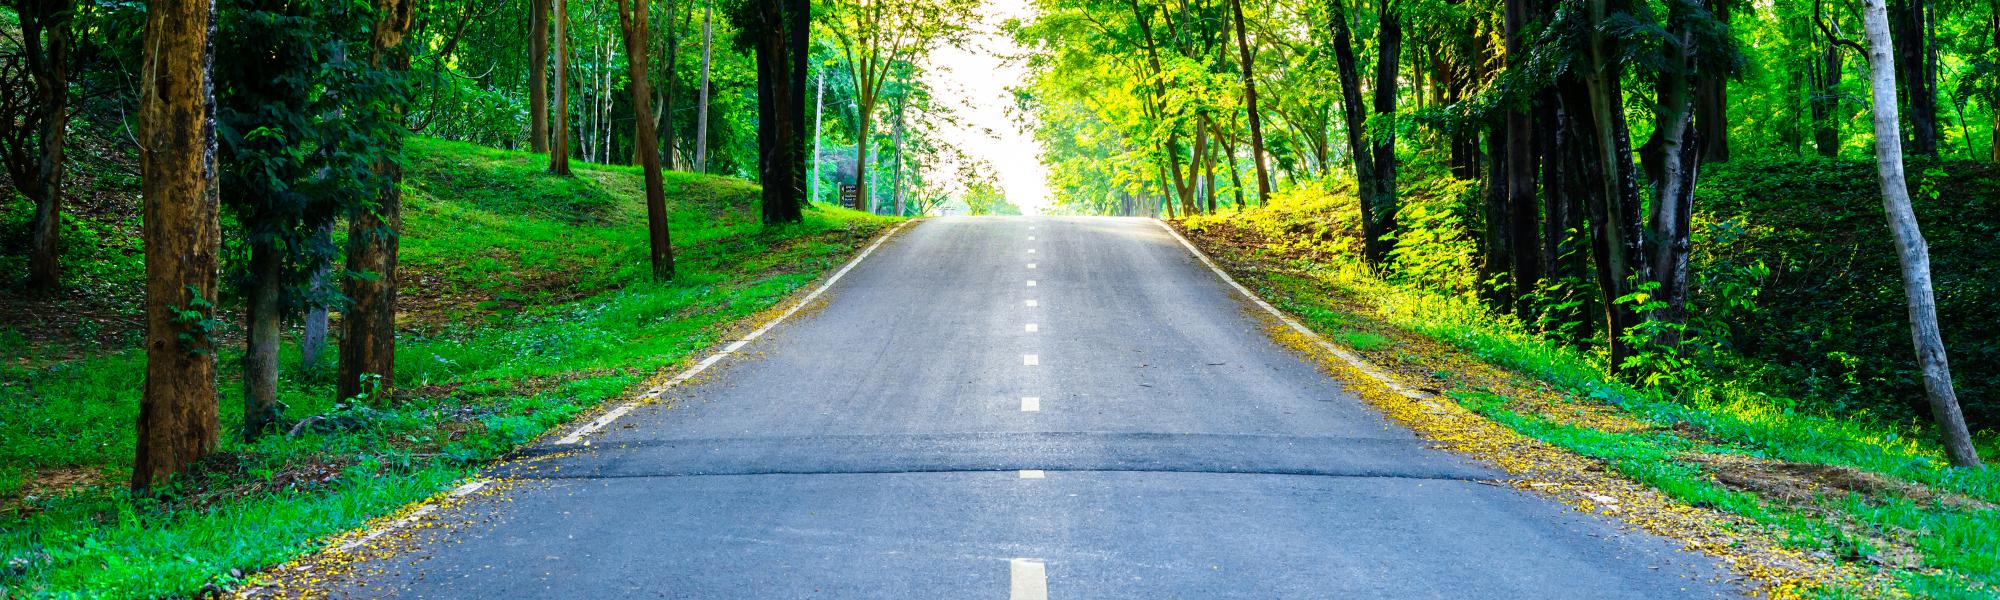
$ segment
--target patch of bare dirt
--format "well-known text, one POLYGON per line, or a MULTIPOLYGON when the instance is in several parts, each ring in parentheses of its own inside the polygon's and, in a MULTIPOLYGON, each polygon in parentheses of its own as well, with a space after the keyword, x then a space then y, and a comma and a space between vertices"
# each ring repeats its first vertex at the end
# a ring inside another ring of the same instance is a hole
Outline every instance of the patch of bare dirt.
POLYGON ((1899 497, 1920 503, 1937 502, 1949 507, 1965 510, 1992 510, 1997 507, 1989 503, 1955 494, 1937 492, 1923 485, 1846 466, 1786 462, 1732 454, 1696 453, 1684 457, 1704 466, 1717 482, 1731 489, 1750 492, 1796 506, 1810 506, 1823 497, 1858 494, 1865 498, 1899 497))

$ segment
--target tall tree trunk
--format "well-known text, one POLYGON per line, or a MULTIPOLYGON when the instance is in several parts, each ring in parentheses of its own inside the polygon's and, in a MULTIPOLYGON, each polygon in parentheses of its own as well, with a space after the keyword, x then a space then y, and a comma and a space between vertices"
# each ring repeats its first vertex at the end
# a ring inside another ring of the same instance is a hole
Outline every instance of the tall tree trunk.
POLYGON ((1395 154, 1396 131, 1394 125, 1400 88, 1399 82, 1402 29, 1400 12, 1390 0, 1380 0, 1381 10, 1377 33, 1378 39, 1376 81, 1374 92, 1374 108, 1378 121, 1385 126, 1372 137, 1374 142, 1372 163, 1376 187, 1371 214, 1373 223, 1364 223, 1365 235, 1365 251, 1371 264, 1387 264, 1397 230, 1398 199, 1397 194, 1397 158, 1395 154))
MULTIPOLYGON (((1367 108, 1362 102, 1360 80, 1349 16, 1344 9, 1331 11, 1334 51, 1350 154, 1354 167, 1360 216, 1366 238, 1378 220, 1374 213, 1378 185, 1373 150, 1368 142, 1366 119, 1367 108)), ((1364 256, 1373 264, 1378 264, 1369 248, 1373 244, 1364 240, 1364 256)))
POLYGON ((1232 0, 1237 42, 1241 57, 1240 62, 1244 82, 1245 96, 1253 159, 1257 175, 1258 194, 1257 198, 1261 204, 1267 200, 1270 192, 1269 174, 1266 164, 1262 129, 1254 76, 1254 57, 1248 45, 1241 0, 1232 0))
POLYGON ((33 104, 21 125, 35 130, 34 152, 21 151, 22 168, 10 169, 17 188, 34 206, 30 230, 27 287, 41 293, 54 293, 61 285, 60 251, 62 182, 65 170, 64 159, 68 118, 70 53, 73 40, 71 20, 74 10, 71 0, 25 0, 17 4, 23 57, 33 82, 33 104))
POLYGON ((1833 158, 1838 156, 1841 143, 1838 130, 1838 120, 1834 118, 1833 111, 1838 105, 1837 89, 1843 74, 1843 57, 1838 46, 1828 43, 1821 53, 1819 62, 1812 71, 1813 80, 1809 90, 1811 115, 1813 120, 1815 146, 1819 156, 1833 158))
MULTIPOLYGON (((1727 93, 1727 80, 1717 74, 1701 73, 1694 81, 1694 110, 1693 121, 1701 149, 1701 162, 1727 162, 1730 157, 1730 148, 1728 140, 1727 93)), ((1731 0, 1704 0, 1702 4, 1723 28, 1726 35, 1733 36, 1731 17, 1729 10, 1731 0)))
POLYGON ((152 0, 147 7, 138 127, 142 185, 142 229, 146 276, 146 374, 138 423, 132 489, 143 493, 217 448, 219 435, 214 366, 215 348, 208 326, 213 322, 220 234, 218 196, 210 192, 216 176, 211 45, 215 14, 212 0, 152 0), (183 310, 197 314, 195 319, 184 318, 183 310))
POLYGON ((898 216, 905 216, 905 203, 903 186, 904 142, 905 125, 904 104, 900 99, 897 104, 896 119, 893 144, 896 155, 892 179, 892 203, 894 214, 898 216))
POLYGON ((805 189, 805 113, 804 92, 807 74, 810 8, 807 0, 754 0, 751 9, 759 12, 755 21, 768 29, 755 39, 758 80, 760 172, 763 189, 762 219, 766 224, 798 222, 802 219, 801 196, 805 189))
POLYGON ((1214 169, 1218 151, 1214 146, 1224 145, 1223 140, 1217 138, 1216 142, 1204 156, 1200 157, 1203 163, 1205 183, 1204 191, 1207 208, 1210 213, 1216 213, 1218 209, 1216 189, 1216 179, 1214 169))
POLYGON ((1639 318, 1630 302, 1617 302, 1631 292, 1634 278, 1644 280, 1641 200, 1631 158, 1629 134, 1623 109, 1622 64, 1617 40, 1601 27, 1612 13, 1624 11, 1623 0, 1588 0, 1584 51, 1576 68, 1558 78, 1565 108, 1576 109, 1573 140, 1579 145, 1578 175, 1586 185, 1579 186, 1591 222, 1598 283, 1605 304, 1610 368, 1618 372, 1635 352, 1625 335, 1639 318))
MULTIPOLYGON (((398 236, 402 227, 400 212, 402 167, 393 156, 393 147, 391 157, 378 162, 376 172, 383 182, 374 208, 357 210, 351 214, 347 248, 347 273, 344 290, 349 302, 342 321, 343 327, 336 387, 340 399, 369 393, 371 401, 380 402, 394 387, 395 320, 397 288, 398 236), (367 379, 376 378, 372 385, 367 379)), ((376 0, 378 21, 371 36, 372 62, 379 68, 407 72, 410 57, 402 46, 413 21, 414 0, 376 0)), ((400 128, 406 107, 398 100, 391 115, 400 128)), ((400 135, 391 143, 400 145, 400 135)))
POLYGON ((570 142, 568 66, 569 48, 567 31, 568 23, 567 0, 554 0, 554 94, 555 117, 552 126, 553 139, 550 144, 550 163, 548 170, 551 174, 568 176, 572 173, 569 164, 570 142))
POLYGON ((276 397, 278 373, 278 353, 281 336, 282 291, 284 279, 282 250, 273 236, 253 236, 250 241, 249 277, 245 310, 246 328, 246 350, 243 360, 244 417, 241 434, 245 441, 252 441, 275 425, 282 416, 282 408, 276 397))
POLYGON ((1665 305, 1644 315, 1650 321, 1671 325, 1655 329, 1652 344, 1663 351, 1677 351, 1682 339, 1677 326, 1685 323, 1689 275, 1689 257, 1692 202, 1703 142, 1695 128, 1694 114, 1699 110, 1699 85, 1694 75, 1697 51, 1690 23, 1702 9, 1694 0, 1670 0, 1667 29, 1675 42, 1663 46, 1653 134, 1639 152, 1654 192, 1649 230, 1645 236, 1645 271, 1658 286, 1651 294, 1665 305))
POLYGON ((529 80, 531 123, 530 147, 533 152, 547 152, 549 147, 548 83, 547 77, 549 54, 549 26, 550 0, 530 0, 529 80))
POLYGON ((809 193, 804 201, 811 202, 819 201, 821 151, 825 78, 825 67, 822 67, 816 80, 815 104, 811 119, 813 123, 813 136, 811 153, 809 159, 809 193))
POLYGON ((1907 151, 1932 158, 1938 157, 1937 94, 1936 68, 1931 26, 1934 11, 1929 0, 1899 0, 1889 11, 1893 20, 1896 70, 1903 103, 1908 109, 1909 134, 1907 151))
MULTIPOLYGON (((314 300, 309 306, 303 322, 300 344, 302 368, 315 369, 320 366, 329 325, 329 310, 323 302, 314 300)), ((319 263, 313 271, 309 284, 309 289, 314 299, 326 297, 330 289, 331 265, 329 259, 319 263)), ((314 244, 330 248, 333 223, 329 221, 316 230, 314 244)))
POLYGON ((1892 41, 1884 0, 1864 0, 1863 19, 1868 44, 1872 94, 1874 103, 1873 122, 1879 178, 1887 220, 1895 242, 1905 288, 1912 338, 1934 420, 1939 425, 1947 455, 1954 466, 1975 467, 1981 464, 1956 398, 1937 317, 1927 247, 1914 213, 1905 178, 1897 111, 1894 49, 1901 48, 1892 41))
POLYGON ((1514 306, 1518 291, 1515 286, 1506 284, 1504 280, 1513 277, 1514 244, 1512 240, 1513 224, 1508 202, 1509 195, 1507 139, 1509 131, 1504 118, 1488 127, 1483 212, 1485 222, 1482 249, 1483 257, 1480 276, 1482 295, 1489 304, 1504 311, 1514 306))
POLYGON ((675 100, 675 84, 678 79, 678 34, 679 28, 676 24, 674 11, 678 0, 666 0, 667 10, 664 21, 667 27, 666 44, 666 66, 662 79, 663 110, 659 129, 663 137, 661 143, 665 161, 663 169, 672 170, 676 169, 676 133, 673 123, 675 100))
MULTIPOLYGON (((1511 301, 1515 314, 1524 321, 1532 321, 1535 308, 1529 300, 1543 276, 1541 260, 1542 246, 1535 177, 1538 169, 1537 142, 1543 132, 1538 131, 1529 107, 1510 109, 1505 116, 1505 143, 1497 151, 1506 152, 1505 171, 1494 176, 1505 178, 1505 207, 1508 229, 1511 301)), ((1507 0, 1504 4, 1506 34, 1505 47, 1509 68, 1525 68, 1527 54, 1527 27, 1538 16, 1535 5, 1528 0, 1507 0)))
POLYGON ((871 180, 869 174, 872 146, 870 142, 873 117, 873 98, 864 92, 858 104, 856 145, 857 149, 855 180, 856 196, 861 207, 871 214, 879 213, 869 184, 871 180))
MULTIPOLYGON (((1537 117, 1544 130, 1538 137, 1539 154, 1542 158, 1543 222, 1542 262, 1547 280, 1572 284, 1564 287, 1574 293, 1574 282, 1581 280, 1589 270, 1582 217, 1577 195, 1571 191, 1578 186, 1572 172, 1577 160, 1568 129, 1564 126, 1570 119, 1568 110, 1563 106, 1561 96, 1552 89, 1543 95, 1543 102, 1537 117)), ((1559 304, 1535 308, 1547 315, 1549 324, 1556 327, 1574 323, 1576 327, 1568 332, 1572 341, 1589 341, 1591 329, 1587 307, 1579 305, 1565 309, 1559 304)))
MULTIPOLYGON (((659 281, 672 280, 675 270, 667 210, 665 205, 660 154, 657 147, 656 131, 641 119, 635 119, 635 141, 644 177, 647 203, 650 254, 653 278, 659 281)), ((648 0, 618 0, 619 20, 626 49, 629 74, 628 88, 635 116, 651 113, 650 85, 648 81, 648 42, 650 23, 648 16, 648 0)))
POLYGON ((703 44, 695 144, 696 144, 694 170, 706 173, 709 117, 710 76, 712 57, 712 6, 705 4, 703 18, 703 44))

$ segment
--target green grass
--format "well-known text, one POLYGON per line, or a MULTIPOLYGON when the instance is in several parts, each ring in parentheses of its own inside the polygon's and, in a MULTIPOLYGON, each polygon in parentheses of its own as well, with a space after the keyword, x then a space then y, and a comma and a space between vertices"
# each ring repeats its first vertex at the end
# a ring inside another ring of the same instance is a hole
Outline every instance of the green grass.
MULTIPOLYGON (((1439 373, 1451 396, 1462 405, 1526 435, 1603 462, 1619 472, 1690 504, 1739 514, 1782 531, 1787 545, 1859 561, 1876 551, 1869 538, 1901 540, 1917 549, 1922 568, 1897 571, 1896 584, 1914 597, 1986 597, 2000 589, 2000 515, 1993 510, 1918 503, 1899 497, 1823 498, 1811 507, 1794 507, 1721 486, 1685 455, 1695 451, 1731 453, 1790 462, 1850 466, 1990 503, 2000 503, 2000 469, 1950 469, 1932 431, 1919 424, 1884 422, 1861 416, 1806 413, 1757 383, 1714 378, 1696 380, 1678 395, 1631 386, 1607 376, 1600 358, 1525 331, 1518 321, 1493 314, 1471 297, 1388 280, 1357 264, 1336 238, 1311 251, 1299 252, 1299 239, 1283 235, 1323 216, 1309 207, 1285 205, 1190 220, 1186 227, 1199 236, 1205 226, 1231 226, 1259 233, 1271 243, 1250 248, 1223 246, 1218 251, 1247 284, 1314 329, 1366 353, 1392 342, 1382 337, 1357 333, 1357 323, 1377 323, 1439 342, 1478 359, 1546 383, 1573 400, 1610 404, 1655 428, 1636 432, 1601 431, 1507 410, 1505 400, 1483 391, 1449 387, 1450 373, 1439 373), (1675 434, 1672 424, 1689 422, 1721 442, 1711 444, 1675 434)), ((1979 439, 1986 458, 2000 458, 2000 444, 1989 431, 1979 439)), ((1841 597, 1842 590, 1820 590, 1828 597, 1841 597)))
POLYGON ((225 587, 239 580, 230 571, 248 572, 315 549, 323 538, 440 491, 493 459, 716 342, 728 325, 763 310, 838 264, 891 221, 857 212, 814 206, 800 225, 766 228, 757 222, 756 187, 733 180, 669 172, 667 181, 680 274, 671 284, 649 281, 640 176, 635 168, 581 164, 574 180, 545 175, 542 157, 432 140, 411 140, 402 249, 406 289, 418 290, 417 322, 399 337, 397 364, 401 402, 376 406, 336 405, 325 367, 305 368, 294 346, 283 349, 280 395, 290 418, 323 417, 296 437, 270 436, 249 445, 235 439, 241 398, 236 352, 225 352, 219 364, 224 443, 219 454, 176 482, 162 499, 132 499, 122 489, 130 469, 143 356, 136 348, 97 349, 52 359, 0 337, 0 500, 6 501, 0 540, 0 594, 138 597, 190 594, 209 584, 225 587), (36 488, 57 472, 80 478, 85 486, 63 491, 36 488))

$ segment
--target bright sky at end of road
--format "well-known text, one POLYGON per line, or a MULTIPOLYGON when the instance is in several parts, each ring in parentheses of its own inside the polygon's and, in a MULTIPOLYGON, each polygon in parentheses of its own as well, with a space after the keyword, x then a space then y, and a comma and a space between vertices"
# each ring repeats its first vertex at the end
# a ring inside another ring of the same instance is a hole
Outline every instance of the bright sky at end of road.
MULTIPOLYGON (((1001 26, 1010 18, 1028 20, 1033 10, 1026 0, 987 0, 983 21, 977 24, 962 47, 944 46, 933 51, 926 61, 924 79, 941 103, 956 113, 957 124, 941 124, 939 131, 944 140, 970 156, 990 163, 1009 202, 1019 207, 1025 214, 1040 214, 1050 205, 1046 167, 1040 162, 1040 145, 1012 119, 1013 95, 1011 89, 1024 83, 1027 73, 1024 66, 1008 59, 1021 53, 1019 48, 1001 26)), ((955 172, 949 165, 939 165, 931 177, 953 177, 955 172)))

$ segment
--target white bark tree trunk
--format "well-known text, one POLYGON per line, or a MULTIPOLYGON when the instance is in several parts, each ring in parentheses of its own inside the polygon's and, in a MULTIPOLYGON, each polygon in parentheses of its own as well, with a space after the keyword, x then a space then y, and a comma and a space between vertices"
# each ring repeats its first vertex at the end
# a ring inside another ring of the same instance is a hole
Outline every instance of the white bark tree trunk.
POLYGON ((1905 286, 1912 337, 1933 417, 1939 426, 1948 457, 1955 466, 1978 467, 1980 462, 1955 395, 1938 323, 1926 241, 1922 237, 1913 209, 1905 178, 1896 93, 1894 58, 1886 8, 1883 0, 1864 0, 1863 20, 1868 44, 1876 154, 1884 205, 1889 227, 1894 237, 1905 286))

